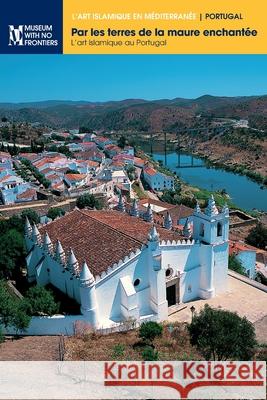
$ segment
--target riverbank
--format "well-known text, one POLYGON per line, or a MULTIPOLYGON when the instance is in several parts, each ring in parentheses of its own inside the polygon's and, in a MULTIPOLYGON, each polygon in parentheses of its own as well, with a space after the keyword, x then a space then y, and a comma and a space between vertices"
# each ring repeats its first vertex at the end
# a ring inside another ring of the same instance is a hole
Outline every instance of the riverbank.
MULTIPOLYGON (((167 134, 166 148, 167 152, 175 151, 179 147, 181 152, 189 153, 204 160, 206 164, 212 166, 244 176, 261 185, 267 187, 267 139, 260 140, 256 138, 250 138, 248 142, 244 143, 244 135, 239 135, 238 137, 219 134, 206 140, 202 140, 198 137, 186 134, 180 135, 179 139, 173 134, 167 134), (235 144, 226 142, 226 138, 229 141, 233 140, 235 144)), ((165 152, 164 134, 158 134, 153 136, 153 145, 151 145, 151 140, 148 136, 137 139, 138 144, 146 151, 150 153, 152 148, 154 153, 165 152)))
MULTIPOLYGON (((248 136, 250 135, 245 135, 240 131, 236 131, 231 134, 219 134, 213 137, 208 136, 206 140, 188 135, 183 135, 180 139, 179 145, 181 150, 192 154, 200 158, 204 159, 207 164, 242 175, 246 176, 251 180, 267 187, 267 141, 264 137, 261 139, 248 136)), ((178 144, 178 140, 174 142, 178 144)))
POLYGON ((138 152, 138 157, 150 162, 154 167, 157 170, 161 172, 174 177, 177 195, 180 199, 179 203, 186 205, 193 208, 197 199, 201 207, 205 207, 212 193, 213 194, 217 205, 222 208, 226 202, 230 208, 239 209, 243 211, 242 208, 233 203, 229 197, 228 193, 223 193, 219 191, 210 191, 206 189, 195 186, 189 184, 184 181, 174 172, 169 168, 160 163, 144 152, 140 150, 138 152))
POLYGON ((247 166, 243 164, 227 163, 212 159, 212 158, 206 155, 204 155, 198 151, 192 151, 193 155, 204 160, 206 164, 206 166, 211 166, 217 168, 222 169, 226 171, 232 172, 236 174, 245 176, 257 183, 262 185, 267 188, 267 176, 264 176, 257 172, 251 170, 247 168, 247 166))

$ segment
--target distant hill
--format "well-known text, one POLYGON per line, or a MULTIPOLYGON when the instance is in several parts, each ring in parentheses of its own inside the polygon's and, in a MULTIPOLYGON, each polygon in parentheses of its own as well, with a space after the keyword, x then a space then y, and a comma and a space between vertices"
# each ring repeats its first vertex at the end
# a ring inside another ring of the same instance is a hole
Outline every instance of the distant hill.
POLYGON ((195 99, 185 99, 181 98, 156 100, 152 101, 139 99, 128 99, 120 101, 95 102, 83 101, 70 101, 52 100, 28 103, 0 103, 0 118, 5 117, 16 122, 37 122, 54 127, 75 128, 79 126, 86 126, 96 129, 112 129, 117 130, 122 129, 146 131, 168 130, 173 131, 180 128, 194 126, 196 120, 195 117, 200 114, 207 117, 223 117, 249 119, 251 126, 260 129, 267 129, 267 96, 233 97, 222 97, 205 95, 195 99))

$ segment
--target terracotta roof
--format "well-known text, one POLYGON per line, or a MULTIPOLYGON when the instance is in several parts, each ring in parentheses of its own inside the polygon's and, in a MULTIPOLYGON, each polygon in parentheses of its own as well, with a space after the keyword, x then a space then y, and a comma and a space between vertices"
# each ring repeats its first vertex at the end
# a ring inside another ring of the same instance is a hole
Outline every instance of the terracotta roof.
POLYGON ((63 182, 59 182, 55 183, 52 182, 51 187, 54 189, 60 189, 60 188, 64 189, 64 185, 63 182))
MULTIPOLYGON (((151 228, 151 224, 146 222, 139 218, 132 217, 127 214, 116 211, 99 211, 79 210, 75 210, 39 229, 42 234, 47 231, 54 245, 57 239, 60 240, 65 252, 72 248, 79 263, 80 267, 85 259, 94 276, 99 274, 110 266, 122 259, 133 251, 139 249, 142 245, 147 243, 147 236, 151 228)), ((169 240, 178 240, 181 236, 176 232, 157 227, 160 239, 169 240)))
POLYGON ((108 141, 111 139, 104 137, 96 137, 95 140, 97 142, 103 142, 108 141))
MULTIPOLYGON (((181 219, 186 218, 192 215, 194 211, 193 209, 183 205, 174 205, 173 207, 169 209, 169 212, 173 221, 176 220, 176 222, 181 219)), ((167 210, 165 211, 159 212, 159 214, 164 216, 167 214, 167 210)))
POLYGON ((4 152, 1 151, 0 153, 0 157, 3 158, 5 158, 10 159, 11 157, 12 156, 8 153, 4 152))
POLYGON ((153 176, 157 174, 157 171, 154 169, 150 167, 146 167, 144 170, 145 173, 151 176, 153 176))
POLYGON ((23 158, 29 159, 30 160, 34 160, 37 156, 38 158, 38 154, 36 153, 19 153, 19 156, 23 158))
POLYGON ((111 166, 124 167, 124 163, 120 161, 113 161, 113 159, 111 165, 110 163, 111 166))
POLYGON ((116 145, 112 144, 108 144, 105 146, 105 150, 110 151, 122 152, 121 151, 122 149, 116 145))
POLYGON ((98 167, 99 165, 99 163, 95 161, 89 160, 87 160, 86 163, 88 165, 91 167, 98 167))
POLYGON ((42 170, 42 174, 46 174, 50 172, 51 172, 55 171, 51 168, 48 167, 42 170))
POLYGON ((88 176, 85 174, 65 174, 65 177, 70 180, 73 181, 79 181, 84 179, 88 176))
POLYGON ((46 159, 42 159, 36 162, 33 162, 33 164, 37 169, 47 164, 48 164, 52 163, 46 159))
POLYGON ((91 149, 87 151, 83 151, 77 152, 76 151, 75 156, 77 159, 81 159, 86 160, 91 158, 97 155, 98 154, 100 153, 98 152, 94 149, 91 149))
POLYGON ((36 196, 36 190, 31 188, 28 189, 22 193, 18 195, 17 196, 18 199, 22 199, 33 198, 36 196))
POLYGON ((62 178, 58 175, 54 173, 52 173, 46 176, 47 179, 52 181, 57 179, 61 179, 62 178))
POLYGON ((7 174, 9 175, 6 175, 1 178, 0 177, 0 182, 11 181, 15 179, 16 177, 13 175, 7 174), (13 178, 11 179, 9 178, 13 178))
POLYGON ((232 254, 236 254, 242 251, 253 251, 258 252, 256 251, 260 250, 255 247, 249 245, 242 242, 238 242, 232 241, 230 239, 229 244, 229 252, 232 256, 232 254))
POLYGON ((121 159, 130 160, 134 160, 134 156, 132 155, 130 155, 125 153, 121 153, 116 155, 113 157, 113 160, 123 160, 121 159))
POLYGON ((81 143, 82 147, 83 145, 88 146, 96 147, 96 146, 95 142, 89 141, 87 142, 83 142, 81 143))

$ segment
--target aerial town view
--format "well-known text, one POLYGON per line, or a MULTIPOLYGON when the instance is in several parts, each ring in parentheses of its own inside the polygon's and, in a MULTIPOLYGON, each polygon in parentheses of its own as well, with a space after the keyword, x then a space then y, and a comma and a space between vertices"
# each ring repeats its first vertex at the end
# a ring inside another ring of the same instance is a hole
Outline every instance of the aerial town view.
POLYGON ((0 56, 0 357, 0 361, 158 360, 267 360, 267 56, 259 57, 257 67, 251 56, 188 56, 142 57, 68 56, 56 60, 47 55, 35 56, 0 56))

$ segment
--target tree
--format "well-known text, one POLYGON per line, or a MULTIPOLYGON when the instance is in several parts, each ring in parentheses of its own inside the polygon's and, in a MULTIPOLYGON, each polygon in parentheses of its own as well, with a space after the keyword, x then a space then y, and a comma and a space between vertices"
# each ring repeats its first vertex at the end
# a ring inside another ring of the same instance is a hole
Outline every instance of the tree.
POLYGON ((230 269, 240 274, 245 275, 246 275, 246 273, 245 269, 242 265, 241 263, 234 254, 230 255, 229 256, 229 261, 228 265, 229 269, 230 269))
POLYGON ((95 208, 99 210, 103 208, 104 206, 104 204, 102 200, 97 198, 92 194, 86 194, 79 196, 76 202, 77 207, 81 209, 86 208, 84 207, 95 208))
POLYGON ((25 330, 28 326, 30 322, 30 317, 27 313, 24 306, 23 301, 12 296, 8 290, 5 282, 0 280, 0 315, 1 323, 6 327, 14 327, 17 331, 21 331, 25 330))
POLYGON ((0 278, 7 277, 11 277, 14 272, 19 272, 21 267, 24 263, 26 254, 24 241, 22 233, 21 233, 14 229, 9 229, 5 234, 1 235, 0 248, 0 278), (14 271, 16 267, 17 271, 14 271))
POLYGON ((28 219, 31 224, 33 223, 38 224, 40 222, 40 218, 39 216, 34 210, 30 209, 25 209, 27 210, 23 210, 21 214, 21 218, 24 224, 27 216, 28 219))
POLYGON ((63 146, 59 146, 57 150, 58 150, 59 153, 61 153, 70 158, 73 158, 74 156, 74 155, 69 149, 66 145, 61 145, 63 146))
POLYGON ((79 133, 93 133, 93 130, 92 129, 85 126, 81 126, 79 129, 79 133))
POLYGON ((60 217, 65 214, 65 212, 62 208, 56 207, 52 208, 50 208, 47 214, 47 217, 52 219, 53 220, 57 218, 58 217, 60 217))
POLYGON ((80 172, 76 170, 70 169, 69 168, 66 172, 66 174, 80 174, 80 172))
POLYGON ((59 305, 55 301, 53 294, 50 290, 40 286, 34 286, 29 289, 26 294, 24 299, 25 303, 25 309, 27 310, 27 314, 31 315, 35 315, 46 314, 51 316, 59 311, 59 305))
POLYGON ((219 360, 219 361, 232 359, 239 360, 250 360, 253 356, 255 347, 257 343, 253 324, 248 321, 245 317, 241 317, 236 313, 225 310, 212 308, 206 304, 199 314, 194 316, 191 323, 188 327, 191 344, 197 347, 206 360, 219 360))
POLYGON ((146 342, 152 343, 155 338, 162 335, 163 328, 162 325, 161 325, 156 322, 152 321, 149 321, 142 324, 141 325, 139 332, 139 337, 143 339, 146 342))
POLYGON ((124 148, 126 144, 126 140, 125 136, 120 136, 120 138, 119 138, 117 143, 119 147, 123 149, 124 148))
POLYGON ((267 246, 267 227, 262 224, 263 223, 258 223, 249 233, 246 239, 246 242, 251 245, 265 250, 267 246))
POLYGON ((12 326, 14 326, 17 332, 25 331, 29 325, 31 318, 31 316, 27 314, 23 301, 18 301, 17 304, 15 311, 15 312, 13 315, 12 322, 12 326))
POLYGON ((135 172, 135 167, 132 165, 128 165, 126 169, 127 174, 130 180, 133 181, 135 178, 136 177, 135 172))
POLYGON ((174 191, 173 189, 168 189, 164 190, 162 195, 161 198, 162 201, 172 204, 181 204, 182 202, 181 195, 180 197, 181 191, 181 185, 176 182, 174 191))

